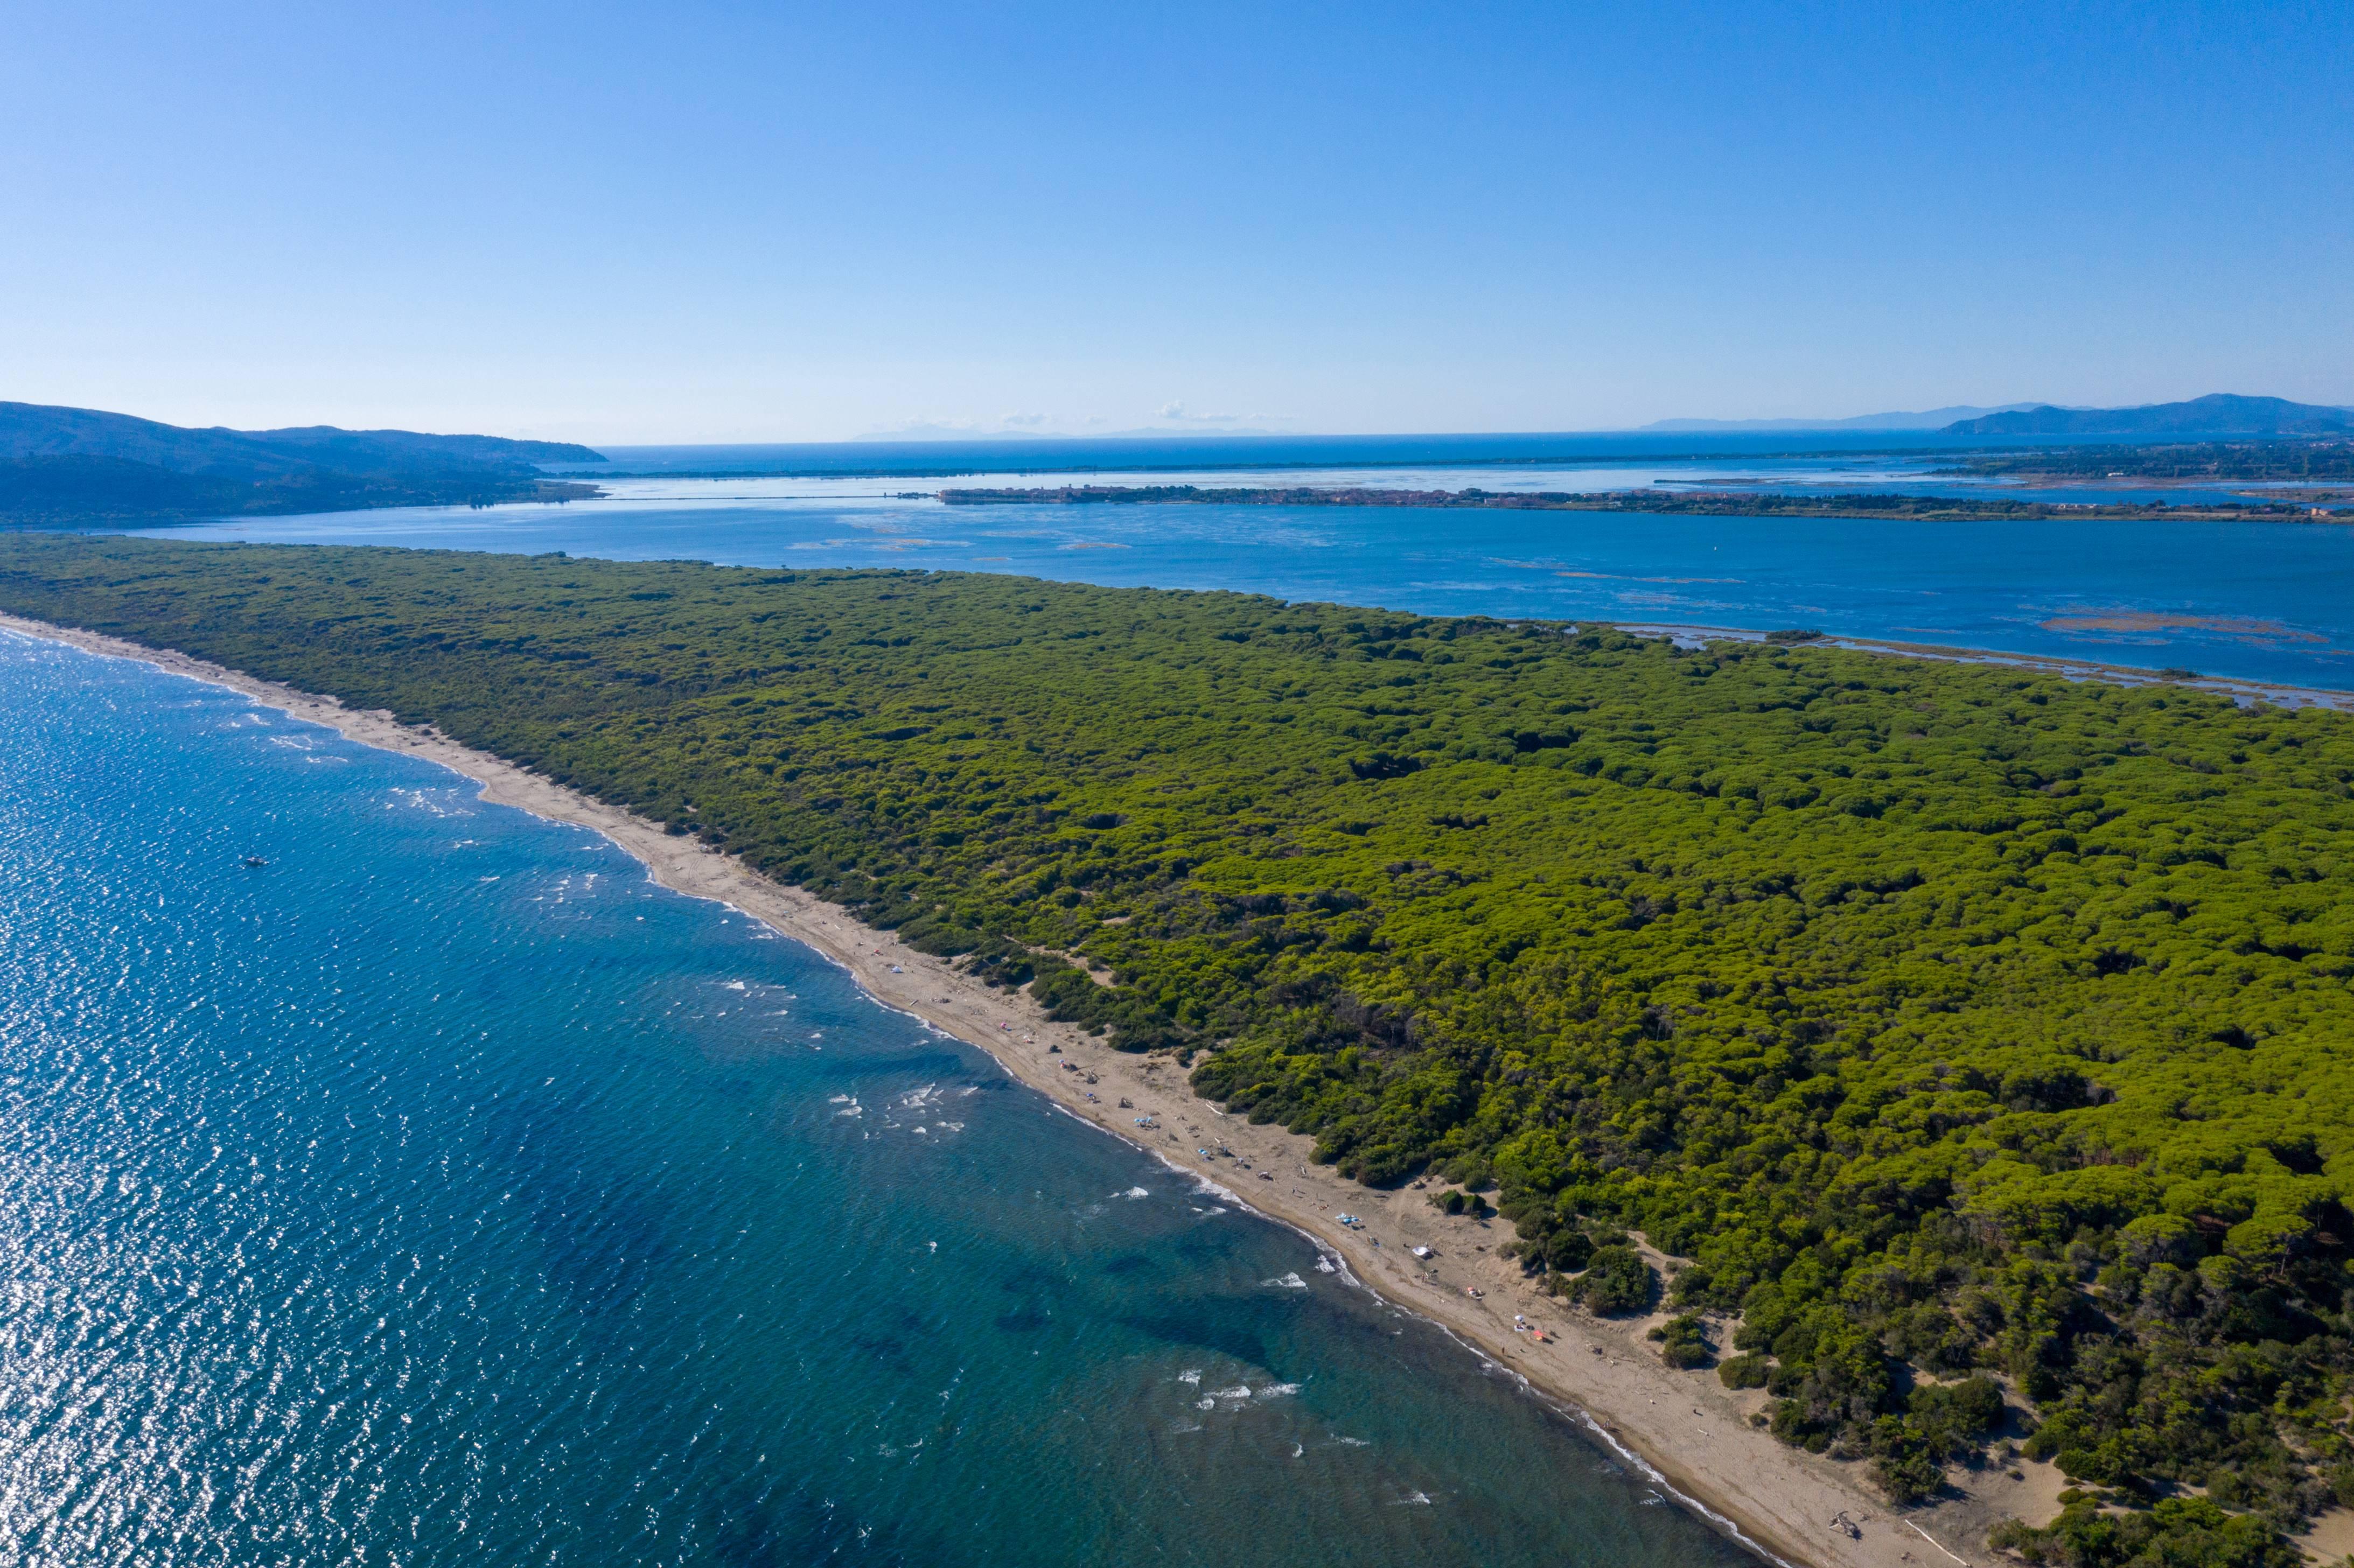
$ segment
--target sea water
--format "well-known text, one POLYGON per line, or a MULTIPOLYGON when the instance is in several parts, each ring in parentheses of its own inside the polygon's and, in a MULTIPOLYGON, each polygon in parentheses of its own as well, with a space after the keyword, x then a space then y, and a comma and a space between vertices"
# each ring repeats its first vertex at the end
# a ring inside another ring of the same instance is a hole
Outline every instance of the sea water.
POLYGON ((1702 1565, 1743 1561, 1741 1550, 1501 1371, 1320 1265, 1310 1242, 1056 1110, 975 1051, 873 1002, 835 967, 725 907, 669 894, 600 837, 482 803, 464 780, 143 666, 0 633, 0 1559, 13 1564, 1010 1564, 1702 1565))
POLYGON ((905 477, 612 480, 606 498, 556 505, 395 510, 267 519, 154 531, 171 536, 572 554, 620 559, 685 558, 758 567, 884 567, 1014 573, 1108 585, 1216 589, 1432 613, 1764 630, 1787 629, 2205 673, 2327 690, 2354 689, 2354 524, 2088 519, 1940 522, 1465 509, 1189 505, 944 505, 932 493, 946 486, 1157 482, 1371 484, 1399 488, 1592 490, 1762 482, 1785 491, 1954 490, 1927 477, 1932 461, 1863 455, 1844 459, 1721 458, 1545 466, 1331 468, 1293 472, 1002 473, 917 480, 905 477))
MULTIPOLYGON (((1479 466, 1767 458, 1800 451, 1814 454, 1880 454, 1894 450, 1941 454, 1942 461, 1987 444, 1985 439, 1931 430, 1829 431, 1613 431, 1351 435, 1177 434, 1145 432, 1108 436, 789 443, 608 446, 599 449, 602 461, 546 463, 548 471, 594 476, 608 473, 937 474, 949 472, 1225 470, 1331 468, 1355 464, 1479 466)), ((2039 437, 2016 444, 2057 447, 2087 444, 2084 438, 2039 437)))

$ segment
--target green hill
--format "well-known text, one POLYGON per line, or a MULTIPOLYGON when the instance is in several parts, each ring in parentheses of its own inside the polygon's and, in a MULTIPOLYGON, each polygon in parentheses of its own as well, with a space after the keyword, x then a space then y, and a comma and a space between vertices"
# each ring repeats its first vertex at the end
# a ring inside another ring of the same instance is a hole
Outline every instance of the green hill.
POLYGON ((181 517, 339 510, 373 506, 569 498, 590 489, 541 478, 540 462, 599 460, 587 447, 467 435, 443 436, 395 430, 349 431, 328 426, 259 431, 182 428, 99 410, 0 402, 0 519, 19 524, 168 520, 181 517))
POLYGON ((2336 407, 2306 405, 2274 397, 2217 394, 2180 402, 2105 409, 2063 408, 2046 405, 1956 421, 1944 428, 1945 434, 1978 436, 2080 435, 2177 437, 2188 435, 2249 435, 2283 436, 2336 434, 2354 431, 2354 410, 2336 407))

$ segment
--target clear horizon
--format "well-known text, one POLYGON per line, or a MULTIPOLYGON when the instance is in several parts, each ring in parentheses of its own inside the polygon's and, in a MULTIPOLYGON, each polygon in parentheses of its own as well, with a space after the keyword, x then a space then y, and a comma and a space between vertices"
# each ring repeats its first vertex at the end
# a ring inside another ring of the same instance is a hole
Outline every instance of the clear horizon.
POLYGON ((225 16, 98 4, 20 19, 0 72, 16 244, 0 251, 0 397, 113 409, 178 424, 429 429, 631 445, 828 441, 907 431, 975 437, 1142 430, 1398 433, 1629 430, 1661 419, 1831 418, 1956 405, 2158 403, 2222 390, 2354 405, 2354 112, 2339 85, 2354 58, 2354 12, 2300 4, 2042 10, 1660 7, 1636 16, 1507 4, 1438 16, 1408 6, 1211 7, 1150 16, 1071 6, 899 5, 845 16, 704 6, 647 19, 615 6, 405 7, 397 16, 264 4, 225 16))

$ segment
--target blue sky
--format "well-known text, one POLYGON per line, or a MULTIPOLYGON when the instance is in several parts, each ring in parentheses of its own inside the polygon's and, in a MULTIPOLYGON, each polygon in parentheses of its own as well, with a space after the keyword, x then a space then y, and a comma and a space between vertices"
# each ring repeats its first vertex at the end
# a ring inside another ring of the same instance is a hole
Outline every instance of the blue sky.
POLYGON ((186 423, 389 425, 617 440, 822 440, 915 426, 1080 431, 1236 420, 1301 432, 1617 429, 1664 417, 1836 416, 1956 403, 2153 401, 2224 389, 2354 405, 2354 5, 120 5, 85 1, 17 10, 0 52, 0 397, 101 406, 186 423))

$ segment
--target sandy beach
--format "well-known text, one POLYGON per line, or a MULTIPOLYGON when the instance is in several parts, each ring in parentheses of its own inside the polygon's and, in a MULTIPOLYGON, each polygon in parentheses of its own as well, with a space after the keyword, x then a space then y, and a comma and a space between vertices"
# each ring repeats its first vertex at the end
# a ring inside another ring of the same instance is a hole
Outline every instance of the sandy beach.
POLYGON ((439 734, 168 651, 1 615, 0 627, 214 683, 368 746, 428 758, 481 784, 482 800, 596 831, 641 862, 669 889, 725 903, 840 963, 877 1000, 986 1051, 1007 1072, 1076 1116, 1228 1191, 1244 1205, 1307 1234, 1358 1282, 1445 1329, 1564 1406, 1681 1497, 1770 1556, 1812 1568, 1880 1568, 1901 1563, 1993 1564, 1985 1533, 2004 1516, 2048 1520, 2064 1482, 2051 1466, 2013 1461, 1954 1475, 1955 1495, 1937 1506, 1899 1513, 1877 1498, 1862 1467, 1787 1448, 1750 1423, 1766 1394, 1725 1390, 1713 1372, 1667 1369, 1644 1332, 1665 1316, 1602 1320, 1544 1297, 1497 1250, 1512 1236, 1507 1223, 1442 1215, 1416 1187, 1371 1191, 1310 1162, 1310 1139, 1227 1115, 1191 1092, 1184 1068, 1168 1055, 1116 1053, 1072 1025, 1051 1023, 1026 994, 994 990, 799 888, 775 884, 716 851, 439 734))

